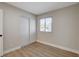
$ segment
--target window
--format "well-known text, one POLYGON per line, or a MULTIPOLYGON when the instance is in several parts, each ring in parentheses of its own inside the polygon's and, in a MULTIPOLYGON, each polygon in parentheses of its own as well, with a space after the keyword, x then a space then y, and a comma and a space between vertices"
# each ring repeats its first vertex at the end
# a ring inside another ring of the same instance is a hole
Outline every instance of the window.
POLYGON ((46 17, 48 18, 44 18, 40 19, 40 31, 45 32, 51 32, 52 30, 52 25, 51 27, 52 23, 52 18, 50 17, 46 17))

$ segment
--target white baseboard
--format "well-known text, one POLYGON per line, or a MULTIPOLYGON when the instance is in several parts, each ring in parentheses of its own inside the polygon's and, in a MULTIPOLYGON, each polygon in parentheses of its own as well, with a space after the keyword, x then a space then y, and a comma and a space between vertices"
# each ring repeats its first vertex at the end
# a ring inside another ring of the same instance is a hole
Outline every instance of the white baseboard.
POLYGON ((53 44, 41 41, 37 40, 37 42, 41 43, 52 46, 58 48, 68 51, 79 54, 79 49, 78 51, 70 48, 65 47, 58 45, 53 44))
POLYGON ((20 47, 15 47, 17 48, 13 48, 9 50, 3 52, 3 55, 16 50, 22 48, 20 47))

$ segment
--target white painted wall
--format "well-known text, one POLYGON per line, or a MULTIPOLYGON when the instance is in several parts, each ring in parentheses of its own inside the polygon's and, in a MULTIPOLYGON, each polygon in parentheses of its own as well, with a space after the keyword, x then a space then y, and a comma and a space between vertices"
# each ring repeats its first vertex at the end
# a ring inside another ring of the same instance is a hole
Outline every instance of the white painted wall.
POLYGON ((3 43, 4 43, 4 52, 7 51, 14 49, 15 48, 21 47, 23 45, 23 42, 26 43, 26 41, 24 42, 23 39, 22 40, 20 35, 22 35, 20 34, 20 18, 21 16, 26 16, 26 17, 29 17, 31 20, 32 25, 30 25, 31 26, 31 28, 33 28, 31 29, 32 31, 30 33, 31 36, 30 36, 32 40, 34 41, 36 40, 36 30, 35 29, 36 29, 36 26, 35 26, 35 15, 31 14, 31 13, 26 12, 22 10, 12 6, 4 3, 0 3, 0 8, 3 9, 4 12, 3 29, 4 30, 4 42, 3 43), (32 29, 33 29, 33 30, 32 29))
POLYGON ((38 31, 37 36, 38 41, 39 41, 52 44, 55 45, 56 45, 68 48, 74 50, 79 51, 79 4, 75 5, 73 5, 69 7, 60 9, 55 11, 53 11, 40 15, 37 17, 38 19, 37 23, 38 21, 37 26, 38 24, 37 28, 37 33, 38 31), (50 33, 40 32, 39 27, 40 29, 39 24, 39 19, 45 17, 49 17, 47 16, 52 16, 53 17, 53 21, 52 28, 53 26, 52 30, 54 30, 50 33))

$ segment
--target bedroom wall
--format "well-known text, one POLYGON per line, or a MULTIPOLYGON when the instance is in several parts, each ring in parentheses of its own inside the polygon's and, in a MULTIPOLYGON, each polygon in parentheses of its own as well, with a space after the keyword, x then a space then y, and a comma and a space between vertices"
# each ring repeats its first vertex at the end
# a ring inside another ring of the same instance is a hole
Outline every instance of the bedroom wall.
POLYGON ((59 9, 54 11, 48 12, 38 16, 37 19, 38 19, 37 22, 37 33, 38 31, 37 36, 37 41, 47 43, 53 45, 59 46, 70 49, 76 51, 78 51, 79 54, 79 4, 76 4, 68 7, 67 7, 59 9), (53 17, 52 32, 51 33, 41 32, 40 33, 39 27, 40 29, 39 24, 39 19, 45 17, 49 17, 47 16, 52 16, 53 17))

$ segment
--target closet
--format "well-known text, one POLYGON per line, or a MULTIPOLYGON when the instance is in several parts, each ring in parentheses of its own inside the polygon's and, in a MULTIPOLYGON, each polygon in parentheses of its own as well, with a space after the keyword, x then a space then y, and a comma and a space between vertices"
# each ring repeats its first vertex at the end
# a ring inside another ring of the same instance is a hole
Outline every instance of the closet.
POLYGON ((22 16, 20 19, 20 31, 22 42, 21 41, 22 47, 27 45, 31 43, 36 41, 36 36, 35 31, 36 33, 35 23, 35 19, 34 21, 32 17, 32 20, 30 17, 22 16))

